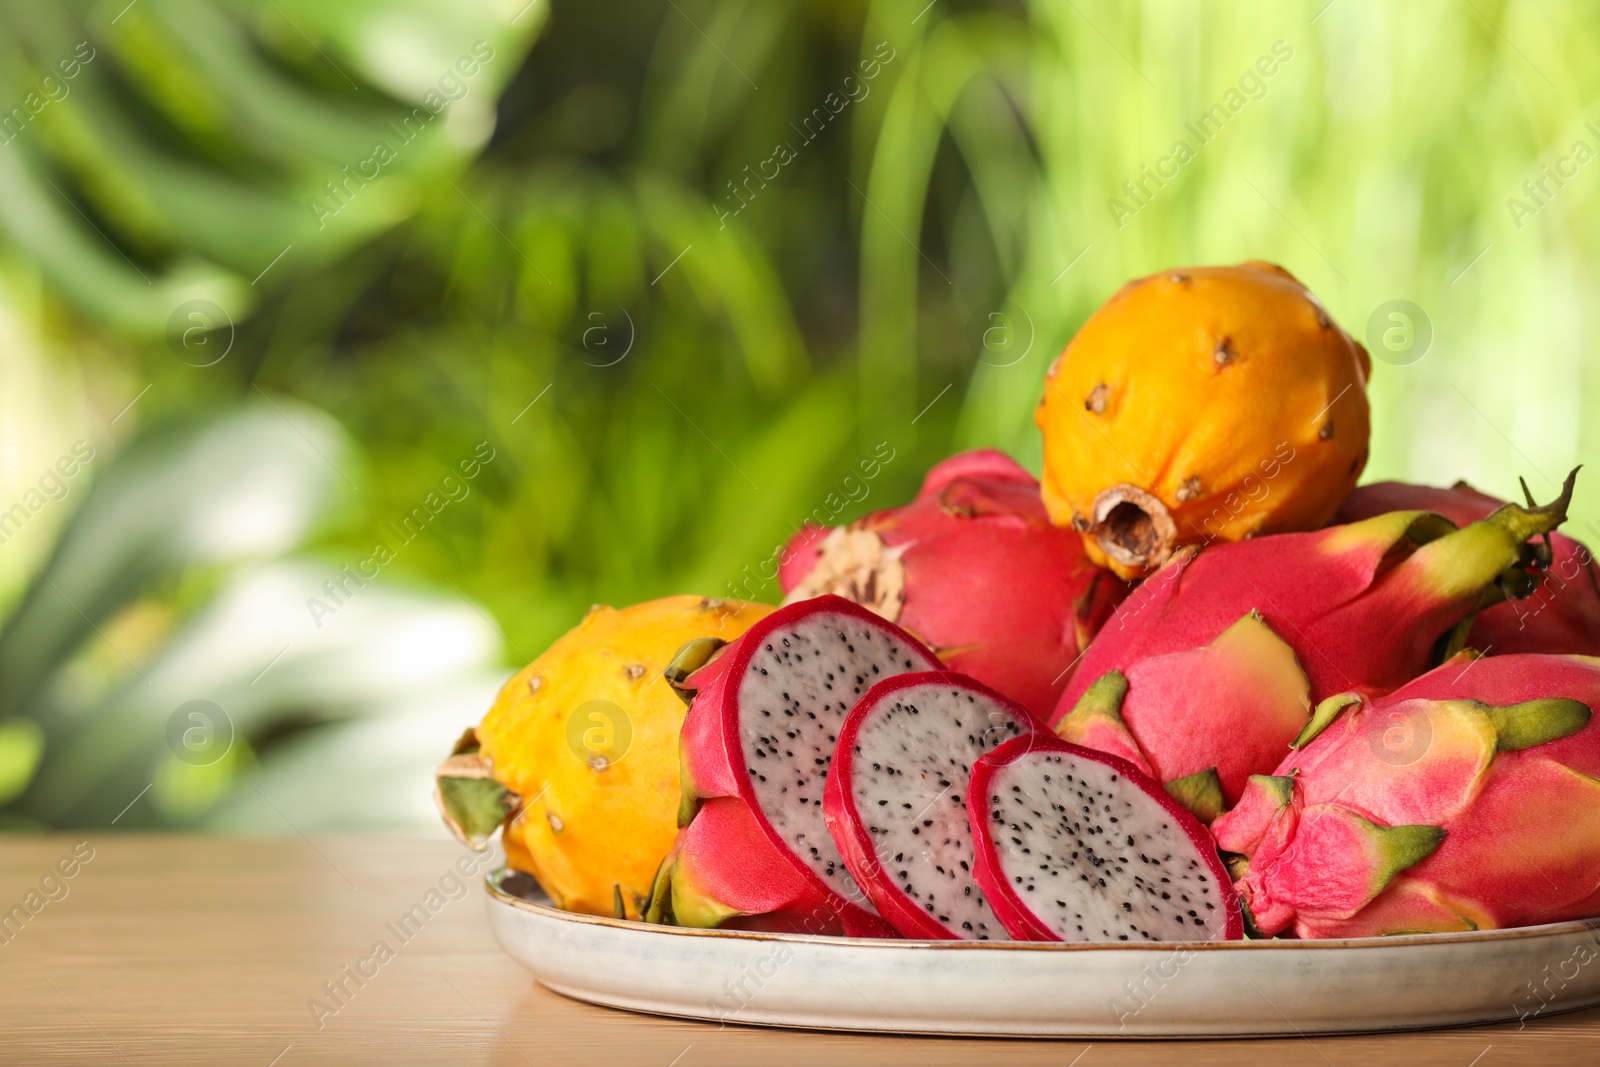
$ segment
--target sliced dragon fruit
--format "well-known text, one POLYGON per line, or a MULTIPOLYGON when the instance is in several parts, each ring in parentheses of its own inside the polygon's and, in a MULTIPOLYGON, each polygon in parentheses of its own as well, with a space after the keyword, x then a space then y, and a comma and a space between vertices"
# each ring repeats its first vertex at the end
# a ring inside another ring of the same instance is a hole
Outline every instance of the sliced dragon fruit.
POLYGON ((875 682, 901 673, 941 669, 938 659, 908 634, 862 607, 835 596, 824 596, 779 609, 682 682, 681 688, 695 691, 681 733, 682 831, 654 892, 664 916, 684 926, 720 926, 858 936, 896 936, 852 879, 824 822, 823 792, 839 731, 848 712, 875 682))
POLYGON ((1232 941, 1243 937, 1242 915, 1231 882, 1207 830, 1158 783, 1121 758, 1091 751, 1039 732, 1010 740, 976 761, 968 791, 968 813, 975 841, 975 879, 1012 939, 1084 942, 1232 941))
POLYGON ((1043 728, 1027 712, 976 681, 951 671, 904 674, 877 684, 854 707, 841 729, 825 791, 824 816, 850 872, 877 909, 903 936, 932 939, 1009 940, 972 877, 973 845, 965 801, 972 763, 1001 742, 1043 728))

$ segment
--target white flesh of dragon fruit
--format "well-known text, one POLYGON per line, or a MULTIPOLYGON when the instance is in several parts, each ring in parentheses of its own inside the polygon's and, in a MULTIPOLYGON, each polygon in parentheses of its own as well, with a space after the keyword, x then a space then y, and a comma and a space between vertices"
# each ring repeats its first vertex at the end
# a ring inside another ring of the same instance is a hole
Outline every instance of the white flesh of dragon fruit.
POLYGON ((759 805, 776 832, 832 889, 865 907, 871 908, 850 877, 824 821, 823 798, 826 777, 841 724, 857 700, 876 682, 905 672, 939 669, 939 664, 878 626, 844 614, 818 613, 802 617, 795 625, 774 631, 752 657, 738 692, 740 734, 745 762, 759 805))
POLYGON ((997 769, 988 780, 987 807, 997 869, 1035 920, 1065 942, 1116 942, 1226 939, 1229 935, 1230 909, 1216 874, 1215 855, 1208 860, 1180 823, 1164 793, 1158 799, 1114 766, 1070 753, 1037 751, 997 769))
POLYGON ((965 799, 973 762, 996 745, 1038 727, 980 691, 931 682, 899 690, 868 713, 856 735, 851 792, 862 822, 868 826, 879 863, 894 884, 928 915, 958 937, 982 940, 1010 940, 972 877, 973 843, 965 799))

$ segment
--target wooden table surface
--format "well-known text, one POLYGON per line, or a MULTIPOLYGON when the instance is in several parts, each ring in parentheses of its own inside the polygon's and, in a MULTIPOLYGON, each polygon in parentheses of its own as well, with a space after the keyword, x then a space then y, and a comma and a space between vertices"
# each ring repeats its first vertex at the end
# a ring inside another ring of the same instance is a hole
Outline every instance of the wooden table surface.
POLYGON ((191 1064, 285 1067, 317 1063, 556 1065, 616 1063, 636 1067, 888 1064, 975 1065, 1006 1063, 1095 1067, 1100 1064, 1392 1064, 1485 1067, 1600 1063, 1600 1009, 1499 1026, 1402 1035, 1226 1042, 1005 1041, 819 1033, 686 1022, 597 1008, 548 993, 497 948, 484 921, 482 888, 459 893, 450 875, 466 851, 450 841, 400 838, 254 839, 90 834, 0 838, 0 911, 22 906, 27 918, 0 928, 0 1063, 191 1064), (379 940, 392 946, 392 958, 362 965, 372 976, 337 1005, 323 988, 373 953, 379 940), (424 927, 403 943, 388 925, 434 890, 443 903, 424 927))

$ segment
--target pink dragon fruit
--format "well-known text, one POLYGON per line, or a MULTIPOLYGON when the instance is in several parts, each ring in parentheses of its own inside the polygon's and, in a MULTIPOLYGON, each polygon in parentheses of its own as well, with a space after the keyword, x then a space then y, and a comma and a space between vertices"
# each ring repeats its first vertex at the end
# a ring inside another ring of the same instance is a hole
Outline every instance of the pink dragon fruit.
MULTIPOLYGON (((942 669, 936 657, 909 635, 863 608, 837 597, 825 596, 776 610, 684 679, 671 667, 668 680, 693 693, 681 734, 682 830, 655 883, 646 917, 679 925, 881 937, 897 937, 850 877, 823 817, 823 791, 837 736, 848 712, 876 681, 908 672, 942 669)), ((703 657, 710 647, 694 642, 680 656, 703 657)))
MULTIPOLYGON (((1549 534, 1549 559, 1538 560, 1540 567, 1527 569, 1533 588, 1526 598, 1490 606, 1478 615, 1466 639, 1467 644, 1488 654, 1531 652, 1600 655, 1600 565, 1586 545, 1560 533, 1549 534)), ((1421 508, 1441 514, 1460 526, 1482 519, 1506 503, 1460 482, 1450 489, 1383 482, 1356 488, 1344 502, 1335 520, 1342 523, 1359 521, 1392 510, 1421 508)))
POLYGON ((965 801, 972 762, 1002 741, 1043 728, 1027 712, 981 684, 951 671, 905 674, 876 684, 853 709, 841 730, 825 790, 824 815, 847 866, 878 911, 906 938, 1004 940, 1008 938, 972 878, 973 848, 965 801))
POLYGON ((1042 732, 1007 741, 976 761, 968 791, 968 812, 974 840, 976 881, 1013 940, 1115 942, 1238 940, 1243 934, 1241 909, 1211 837, 1197 819, 1171 799, 1162 786, 1122 759, 1063 742, 1042 732))
POLYGON ((1590 712, 1600 701, 1600 661, 1587 657, 1516 654, 1478 659, 1466 653, 1383 698, 1344 694, 1326 701, 1273 775, 1253 777, 1240 804, 1213 824, 1216 840, 1234 859, 1238 890, 1262 934, 1290 930, 1307 938, 1352 937, 1530 925, 1600 915, 1600 728, 1590 712))
POLYGON ((778 554, 778 579, 781 590, 786 594, 805 579, 815 567, 821 555, 820 546, 833 528, 806 522, 778 554))
POLYGON ((1507 571, 1517 571, 1527 540, 1563 522, 1574 479, 1570 475, 1559 499, 1545 507, 1506 506, 1461 530, 1436 513, 1398 512, 1314 532, 1277 535, 1180 553, 1124 603, 1085 655, 1058 707, 1052 725, 1061 737, 1122 756, 1162 782, 1205 819, 1238 801, 1250 776, 1271 770, 1308 719, 1312 705, 1341 690, 1386 693, 1425 671, 1485 599, 1503 594, 1507 571))
POLYGON ((932 468, 913 503, 874 514, 820 536, 817 528, 804 528, 781 554, 780 579, 788 604, 827 592, 861 603, 920 637, 953 669, 979 679, 1042 718, 1048 715, 1067 682, 1071 666, 1128 590, 1119 579, 1089 562, 1076 532, 1052 526, 1040 498, 1038 482, 1004 453, 981 449, 951 457, 932 468))

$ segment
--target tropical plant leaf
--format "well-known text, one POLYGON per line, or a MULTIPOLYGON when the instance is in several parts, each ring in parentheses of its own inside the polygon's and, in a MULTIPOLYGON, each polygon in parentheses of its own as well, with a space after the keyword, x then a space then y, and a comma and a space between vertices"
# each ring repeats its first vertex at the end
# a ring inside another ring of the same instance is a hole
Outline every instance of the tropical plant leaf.
POLYGON ((515 23, 491 0, 256 4, 171 0, 51 7, 10 0, 0 6, 0 118, 7 152, 0 152, 0 235, 41 265, 54 284, 94 318, 137 335, 160 335, 180 302, 209 299, 238 322, 248 314, 261 276, 274 269, 273 284, 331 261, 412 213, 418 202, 418 184, 457 171, 493 132, 493 103, 545 17, 539 5, 515 23))

